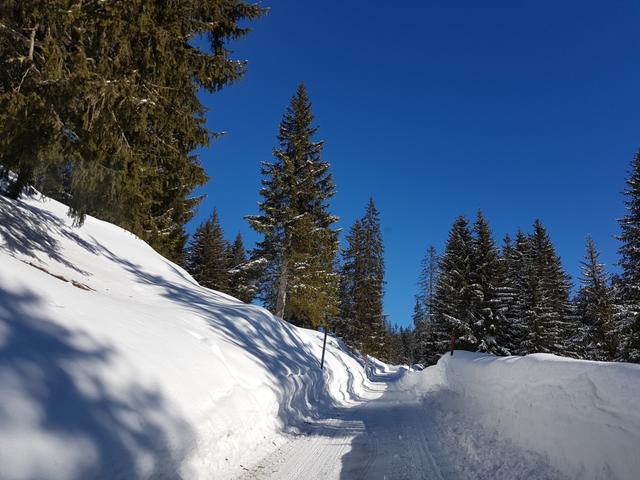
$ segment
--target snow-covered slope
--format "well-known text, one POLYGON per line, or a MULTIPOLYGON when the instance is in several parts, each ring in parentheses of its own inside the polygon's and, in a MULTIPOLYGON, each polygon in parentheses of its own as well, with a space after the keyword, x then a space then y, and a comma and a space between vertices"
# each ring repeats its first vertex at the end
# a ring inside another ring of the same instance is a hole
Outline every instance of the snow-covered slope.
POLYGON ((572 479, 599 480, 631 480, 639 478, 640 464, 640 365, 582 361, 545 354, 536 354, 523 357, 501 357, 457 351, 452 356, 444 355, 437 365, 403 379, 403 387, 428 397, 435 391, 451 391, 455 393, 447 398, 449 410, 458 412, 468 420, 479 423, 486 431, 495 433, 497 439, 509 441, 518 447, 541 454, 547 462, 572 479))
POLYGON ((15 202, 0 196, 0 476, 3 480, 42 479, 156 478, 221 479, 239 472, 245 464, 279 443, 278 432, 291 428, 334 403, 345 405, 371 394, 360 362, 330 337, 324 373, 318 369, 322 340, 320 333, 293 327, 273 317, 265 310, 199 286, 184 270, 163 258, 138 238, 118 227, 89 217, 82 229, 72 228, 64 204, 35 197, 15 202))

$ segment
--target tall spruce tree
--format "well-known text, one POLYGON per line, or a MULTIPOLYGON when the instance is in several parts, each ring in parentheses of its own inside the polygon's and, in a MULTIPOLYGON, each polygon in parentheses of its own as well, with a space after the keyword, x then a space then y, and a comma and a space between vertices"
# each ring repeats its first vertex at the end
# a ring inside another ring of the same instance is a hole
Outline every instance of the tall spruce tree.
POLYGON ((136 233, 164 255, 178 261, 186 238, 184 225, 192 216, 199 199, 191 196, 192 189, 206 181, 206 176, 193 150, 207 145, 212 134, 204 126, 204 108, 196 94, 201 88, 213 93, 243 75, 246 64, 230 58, 227 42, 244 36, 249 30, 238 23, 259 17, 265 9, 235 0, 198 0, 186 2, 169 2, 140 0, 100 2, 76 0, 55 0, 49 2, 11 0, 0 4, 0 149, 0 163, 19 174, 10 194, 17 197, 25 185, 34 183, 46 193, 67 203, 79 224, 86 213, 113 222, 136 233), (196 48, 193 41, 201 37, 207 45, 204 49, 196 48))
POLYGON ((263 187, 260 192, 264 199, 260 205, 261 215, 252 215, 247 217, 252 228, 263 235, 263 239, 257 245, 254 259, 263 261, 264 265, 261 287, 261 296, 266 305, 277 315, 298 325, 316 327, 337 314, 337 276, 334 271, 334 262, 338 247, 338 231, 332 227, 338 218, 329 213, 327 202, 334 195, 335 189, 329 169, 329 163, 320 159, 324 142, 312 140, 318 129, 314 126, 311 105, 305 87, 301 84, 284 114, 278 133, 279 148, 274 149, 275 161, 262 163, 263 187))
POLYGON ((364 240, 363 227, 361 219, 357 219, 351 227, 346 237, 347 246, 342 252, 342 260, 339 272, 339 318, 340 316, 339 328, 336 332, 344 339, 347 344, 362 351, 363 347, 363 339, 365 335, 364 326, 356 320, 356 287, 360 266, 356 261, 360 251, 365 247, 363 246, 364 240))
POLYGON ((518 229, 514 242, 508 234, 504 238, 500 260, 504 281, 499 293, 499 302, 504 320, 504 326, 497 334, 498 342, 511 354, 520 351, 521 343, 524 335, 523 318, 524 303, 526 294, 525 287, 525 257, 528 244, 528 238, 522 231, 518 229))
POLYGON ((568 353, 569 338, 572 334, 568 321, 571 310, 569 295, 571 287, 569 279, 562 267, 560 259, 557 255, 546 229, 539 220, 535 220, 532 234, 528 238, 526 250, 524 257, 525 265, 525 289, 523 311, 523 323, 526 333, 522 343, 522 353, 534 353, 538 352, 562 354, 568 353))
POLYGON ((587 237, 585 258, 582 264, 581 286, 577 296, 578 300, 578 313, 584 327, 584 343, 585 355, 588 359, 609 361, 617 358, 617 348, 618 344, 614 321, 614 301, 613 294, 610 284, 610 278, 599 260, 599 255, 592 237, 587 237))
POLYGON ((440 266, 440 259, 434 246, 430 245, 421 263, 421 269, 418 281, 418 286, 419 290, 416 299, 422 306, 427 316, 433 315, 433 306, 440 266))
POLYGON ((418 283, 419 288, 413 315, 416 355, 417 360, 429 364, 435 364, 439 356, 439 352, 443 351, 446 347, 442 342, 446 343, 450 333, 437 330, 441 325, 436 324, 435 305, 435 298, 440 268, 440 259, 434 246, 429 246, 421 265, 421 271, 418 283))
MULTIPOLYGON (((460 216, 455 221, 450 232, 446 247, 441 259, 439 275, 435 298, 435 320, 439 332, 444 332, 457 338, 457 344, 459 348, 475 351, 479 342, 475 334, 473 326, 478 320, 477 299, 481 293, 474 277, 474 241, 467 220, 464 216, 460 216)), ((443 353, 447 339, 441 337, 438 342, 442 349, 439 353, 443 353)))
POLYGON ((501 355, 508 354, 508 347, 502 343, 507 323, 500 301, 500 291, 505 281, 504 275, 497 248, 488 223, 482 212, 478 211, 476 220, 473 229, 474 236, 473 277, 477 288, 472 289, 476 297, 474 303, 477 310, 476 315, 477 319, 471 326, 478 341, 477 350, 501 355))
POLYGON ((622 244, 619 250, 620 258, 619 265, 623 268, 619 286, 620 294, 620 303, 618 316, 622 339, 622 358, 628 362, 640 363, 640 149, 631 163, 631 169, 626 180, 626 188, 624 192, 627 214, 619 220, 621 231, 619 238, 622 244))
POLYGON ((244 244, 241 234, 238 233, 233 243, 229 246, 228 255, 229 262, 228 267, 228 273, 229 277, 227 293, 246 303, 251 303, 256 294, 256 270, 252 264, 248 261, 244 244))
POLYGON ((220 225, 217 210, 214 210, 212 216, 197 228, 189 245, 185 261, 185 267, 198 282, 202 286, 223 292, 228 292, 229 284, 229 267, 228 246, 222 229, 220 225))
POLYGON ((378 356, 384 355, 386 348, 385 344, 387 339, 383 310, 384 280, 384 249, 380 226, 379 213, 372 199, 370 199, 365 215, 355 222, 347 238, 348 245, 343 254, 343 263, 341 273, 340 304, 341 316, 349 326, 348 341, 363 353, 378 356))

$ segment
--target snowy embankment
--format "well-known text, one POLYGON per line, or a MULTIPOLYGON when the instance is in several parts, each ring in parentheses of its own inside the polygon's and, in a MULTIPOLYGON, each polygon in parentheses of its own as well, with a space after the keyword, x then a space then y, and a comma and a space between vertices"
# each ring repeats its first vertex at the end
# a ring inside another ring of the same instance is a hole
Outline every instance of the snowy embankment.
POLYGON ((640 468, 640 365, 584 361, 544 354, 538 354, 521 357, 501 357, 457 351, 451 356, 447 354, 441 358, 437 365, 404 379, 404 386, 426 396, 435 390, 447 389, 455 392, 450 408, 455 409, 496 435, 499 439, 509 441, 518 447, 538 453, 568 478, 608 480, 637 479, 640 468))
POLYGON ((278 320, 259 306, 247 305, 229 296, 200 287, 184 270, 155 253, 149 246, 125 230, 90 217, 82 228, 72 228, 64 204, 34 197, 14 202, 0 196, 0 477, 4 480, 49 479, 150 478, 218 479, 231 476, 281 442, 280 434, 335 404, 347 405, 366 395, 368 381, 360 362, 330 337, 324 373, 318 368, 323 336, 316 332, 297 328, 278 320))

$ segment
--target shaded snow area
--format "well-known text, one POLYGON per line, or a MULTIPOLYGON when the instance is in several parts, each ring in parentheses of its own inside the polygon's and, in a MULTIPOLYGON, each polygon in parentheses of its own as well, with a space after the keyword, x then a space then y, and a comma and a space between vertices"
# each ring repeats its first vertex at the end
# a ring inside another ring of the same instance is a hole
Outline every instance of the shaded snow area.
POLYGON ((336 405, 345 406, 369 395, 365 373, 357 359, 330 337, 324 372, 319 369, 322 334, 290 326, 258 306, 244 304, 232 297, 200 287, 185 271, 163 258, 142 241, 119 227, 88 217, 83 228, 72 228, 64 204, 35 197, 14 201, 0 196, 0 479, 129 479, 144 478, 223 479, 244 471, 244 464, 284 443, 284 432, 294 432, 336 405))
POLYGON ((633 480, 640 471, 640 366, 578 361, 547 355, 501 358, 458 351, 420 373, 371 360, 365 364, 335 339, 329 337, 325 371, 318 369, 323 336, 280 321, 263 309, 201 287, 184 270, 164 259, 132 234, 110 224, 89 217, 82 228, 73 228, 63 205, 33 196, 16 202, 0 196, 0 480, 169 479, 324 479, 488 479, 554 479, 633 480))

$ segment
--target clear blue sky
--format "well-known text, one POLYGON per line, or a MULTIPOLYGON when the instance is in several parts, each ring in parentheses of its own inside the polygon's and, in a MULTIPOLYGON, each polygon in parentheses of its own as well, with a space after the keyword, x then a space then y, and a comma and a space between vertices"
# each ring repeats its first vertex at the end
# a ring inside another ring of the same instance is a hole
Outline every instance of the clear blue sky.
POLYGON ((623 214, 622 190, 629 162, 640 145, 640 4, 637 0, 437 1, 328 0, 321 2, 286 0, 263 3, 271 12, 253 25, 252 34, 232 45, 236 57, 250 61, 246 78, 217 94, 202 97, 209 110, 209 128, 229 133, 200 154, 211 180, 203 190, 207 196, 190 230, 216 207, 229 240, 240 230, 250 246, 256 238, 242 216, 257 212, 260 161, 270 160, 280 117, 299 81, 307 85, 325 147, 324 158, 331 163, 338 192, 330 207, 345 230, 362 214, 371 195, 380 209, 386 250, 387 279, 385 310, 395 324, 410 325, 420 261, 429 243, 442 250, 453 218, 462 213, 472 217, 480 207, 489 219, 497 239, 521 227, 527 231, 536 217, 547 226, 567 271, 576 279, 587 233, 594 237, 610 269, 616 261, 617 218, 623 214))

